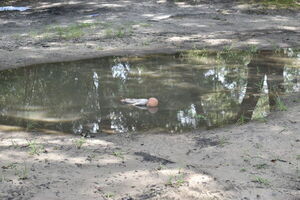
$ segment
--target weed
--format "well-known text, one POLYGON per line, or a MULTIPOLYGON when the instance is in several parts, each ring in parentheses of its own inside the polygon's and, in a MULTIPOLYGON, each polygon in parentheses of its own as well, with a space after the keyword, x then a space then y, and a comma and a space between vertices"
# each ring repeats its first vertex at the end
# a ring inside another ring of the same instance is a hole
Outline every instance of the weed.
POLYGON ((122 152, 116 151, 114 152, 113 153, 114 156, 119 158, 124 159, 124 156, 122 152))
POLYGON ((247 121, 245 116, 243 115, 241 115, 239 119, 237 121, 238 124, 241 125, 246 123, 246 121, 247 121))
POLYGON ((267 7, 285 8, 299 8, 300 6, 299 1, 295 0, 262 0, 258 1, 256 0, 255 2, 259 3, 267 7))
POLYGON ((84 29, 93 27, 99 24, 100 23, 75 23, 77 24, 73 24, 66 26, 53 26, 47 27, 45 31, 43 33, 31 32, 30 35, 31 36, 33 37, 42 36, 45 38, 49 38, 57 36, 60 38, 58 39, 66 39, 66 40, 70 39, 74 39, 82 37, 84 34, 84 29))
POLYGON ((34 121, 31 121, 27 123, 26 126, 26 130, 31 130, 35 129, 38 125, 38 123, 34 121))
POLYGON ((113 198, 115 195, 112 193, 108 193, 104 195, 106 199, 107 198, 113 198))
POLYGON ((114 30, 111 28, 106 29, 104 33, 104 37, 107 38, 123 38, 123 37, 131 35, 132 31, 132 27, 130 26, 126 28, 124 27, 119 27, 115 29, 117 30, 114 30))
POLYGON ((81 147, 84 146, 82 145, 86 143, 86 139, 83 137, 80 138, 73 141, 73 142, 77 149, 81 149, 81 147))
POLYGON ((202 120, 206 120, 207 119, 204 115, 198 114, 196 116, 197 119, 202 120))
POLYGON ((258 184, 266 185, 266 186, 270 185, 270 181, 264 178, 260 177, 255 177, 255 179, 251 181, 253 182, 260 183, 258 184))
POLYGON ((38 155, 43 152, 45 151, 44 146, 42 145, 37 144, 36 141, 32 140, 30 140, 29 142, 28 140, 29 154, 34 155, 38 155))
POLYGON ((280 111, 287 111, 287 107, 282 100, 278 97, 276 99, 276 108, 280 111))
POLYGON ((252 53, 257 53, 258 49, 256 45, 250 45, 248 46, 249 48, 249 52, 252 53))
POLYGON ((19 147, 19 145, 17 144, 18 143, 13 140, 11 140, 11 146, 15 149, 19 147))
POLYGON ((240 169, 240 172, 244 172, 248 171, 244 168, 240 169))
POLYGON ((220 139, 219 137, 218 144, 219 146, 223 147, 224 145, 229 143, 228 140, 229 139, 225 137, 221 137, 220 139))
POLYGON ((263 163, 261 164, 254 165, 255 168, 258 169, 265 169, 269 166, 267 164, 263 163))
POLYGON ((180 174, 176 176, 170 176, 168 180, 166 185, 172 186, 175 187, 179 187, 183 185, 186 181, 184 179, 184 175, 182 174, 180 174))
POLYGON ((260 116, 254 119, 257 121, 260 122, 267 122, 268 121, 266 117, 264 116, 260 116))
POLYGON ((300 155, 297 155, 296 158, 296 160, 300 160, 300 155))

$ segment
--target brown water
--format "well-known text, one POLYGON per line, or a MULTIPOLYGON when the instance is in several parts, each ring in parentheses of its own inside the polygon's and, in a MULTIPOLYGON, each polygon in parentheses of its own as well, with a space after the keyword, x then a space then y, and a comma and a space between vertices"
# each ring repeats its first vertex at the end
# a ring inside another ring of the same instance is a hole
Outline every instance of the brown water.
POLYGON ((47 64, 32 66, 0 72, 0 97, 0 124, 20 126, 30 130, 45 131, 49 130, 88 135, 111 133, 138 132, 178 132, 203 129, 208 129, 234 123, 243 123, 253 119, 264 120, 268 113, 275 109, 285 110, 287 108, 280 99, 280 95, 287 95, 300 90, 300 53, 289 49, 278 52, 262 51, 255 54, 248 51, 223 51, 219 52, 193 51, 184 52, 173 55, 151 55, 139 57, 109 57, 73 62, 47 64), (158 108, 142 109, 120 103, 121 98, 148 98, 152 96, 158 98, 160 103, 158 108))

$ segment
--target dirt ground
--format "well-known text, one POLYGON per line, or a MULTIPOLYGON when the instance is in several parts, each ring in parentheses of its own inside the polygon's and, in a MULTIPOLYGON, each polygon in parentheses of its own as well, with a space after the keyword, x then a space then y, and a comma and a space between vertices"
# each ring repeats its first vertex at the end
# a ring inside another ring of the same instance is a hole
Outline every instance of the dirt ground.
MULTIPOLYGON (((82 0, 72 1, 46 0, 37 0, 23 1, 15 0, 14 6, 28 6, 32 9, 22 12, 0 12, 0 69, 8 68, 36 63, 72 60, 109 55, 134 54, 141 54, 149 52, 171 52, 179 49, 202 48, 215 48, 234 47, 246 48, 250 45, 260 48, 299 47, 300 25, 300 15, 299 10, 287 9, 267 9, 260 6, 234 3, 236 1, 206 0, 198 0, 199 4, 193 5, 177 1, 151 0, 147 1, 133 0, 121 1, 115 0, 92 0, 86 1, 82 0)), ((9 3, 0 3, 4 5, 12 5, 9 3)))
MULTIPOLYGON (((109 135, 83 139, 77 136, 59 133, 44 134, 37 132, 29 132, 19 127, 0 126, 0 199, 64 199, 68 200, 81 199, 198 199, 244 199, 300 200, 300 116, 299 93, 286 99, 288 111, 271 113, 266 122, 253 122, 243 125, 233 125, 213 130, 200 130, 188 133, 171 135, 166 133, 109 135)), ((269 9, 243 4, 234 4, 223 1, 201 1, 196 5, 158 1, 140 1, 136 0, 118 1, 83 0, 73 1, 30 0, 32 1, 15 1, 16 6, 30 6, 31 10, 23 12, 0 12, 0 69, 12 68, 29 64, 81 59, 109 55, 123 55, 142 54, 152 52, 173 52, 180 49, 199 48, 247 48, 252 47, 272 49, 279 47, 299 47, 300 25, 300 14, 297 10, 287 9, 283 10, 269 9)))

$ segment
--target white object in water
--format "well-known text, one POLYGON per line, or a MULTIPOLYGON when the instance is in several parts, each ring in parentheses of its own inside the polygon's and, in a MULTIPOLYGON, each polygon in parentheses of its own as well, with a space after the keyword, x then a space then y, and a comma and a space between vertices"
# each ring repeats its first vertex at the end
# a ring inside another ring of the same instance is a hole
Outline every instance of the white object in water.
POLYGON ((126 104, 130 104, 136 106, 146 106, 148 102, 148 99, 136 99, 124 98, 126 99, 122 99, 121 102, 126 104))
POLYGON ((31 8, 27 7, 18 7, 10 6, 6 6, 4 7, 0 7, 0 11, 25 11, 31 8))

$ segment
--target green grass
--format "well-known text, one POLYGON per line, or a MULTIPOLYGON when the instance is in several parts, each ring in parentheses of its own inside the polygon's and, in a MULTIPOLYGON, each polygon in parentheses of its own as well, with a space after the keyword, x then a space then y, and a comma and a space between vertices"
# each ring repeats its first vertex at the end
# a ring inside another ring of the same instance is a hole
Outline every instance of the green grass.
POLYGON ((170 176, 166 184, 167 185, 175 187, 179 187, 183 185, 186 181, 184 179, 184 175, 182 174, 180 174, 176 176, 170 176))
POLYGON ((112 193, 107 193, 103 196, 106 196, 104 197, 109 199, 114 197, 116 195, 112 193))
POLYGON ((86 139, 82 137, 78 139, 75 139, 73 142, 77 149, 81 149, 84 143, 85 144, 86 143, 86 139))
POLYGON ((222 147, 226 144, 229 144, 228 139, 229 141, 229 139, 225 137, 221 137, 220 139, 219 137, 218 144, 218 145, 222 147))
POLYGON ((281 8, 300 8, 300 1, 298 0, 261 0, 257 0, 253 2, 269 7, 272 6, 272 7, 281 8))
POLYGON ((277 96, 276 102, 276 106, 277 110, 282 111, 287 111, 287 107, 282 100, 278 97, 277 96))
POLYGON ((270 185, 270 181, 264 178, 260 177, 256 177, 251 181, 254 182, 258 183, 262 185, 269 186, 270 185))
POLYGON ((109 28, 104 31, 104 37, 109 39, 118 38, 122 38, 128 36, 130 36, 132 33, 132 29, 130 25, 128 28, 122 27, 112 28, 114 27, 109 28))
POLYGON ((119 158, 124 159, 124 156, 122 152, 116 151, 114 152, 113 153, 114 156, 119 158))
POLYGON ((245 172, 248 171, 244 168, 241 168, 240 171, 241 172, 245 172))
POLYGON ((196 116, 197 119, 202 120, 207 120, 207 119, 204 115, 198 114, 196 116))
POLYGON ((43 152, 45 151, 44 146, 39 144, 37 144, 35 140, 30 140, 29 142, 28 140, 28 145, 27 145, 29 149, 29 154, 32 155, 38 155, 43 152))
POLYGON ((265 169, 269 166, 267 164, 263 163, 261 164, 254 165, 255 168, 258 169, 265 169))
POLYGON ((49 33, 52 33, 57 36, 61 39, 74 39, 82 37, 84 34, 84 29, 89 28, 96 25, 95 23, 77 23, 79 24, 74 24, 67 26, 58 26, 50 27, 47 29, 49 33))
POLYGON ((237 124, 241 125, 246 123, 246 117, 243 115, 242 114, 238 120, 237 119, 237 124))
POLYGON ((58 37, 60 39, 67 40, 76 39, 81 37, 84 36, 86 30, 90 28, 98 26, 102 26, 102 23, 96 22, 94 23, 78 23, 67 25, 53 25, 49 26, 42 31, 33 31, 29 33, 29 36, 33 38, 43 38, 47 39, 52 38, 56 38, 58 37))

